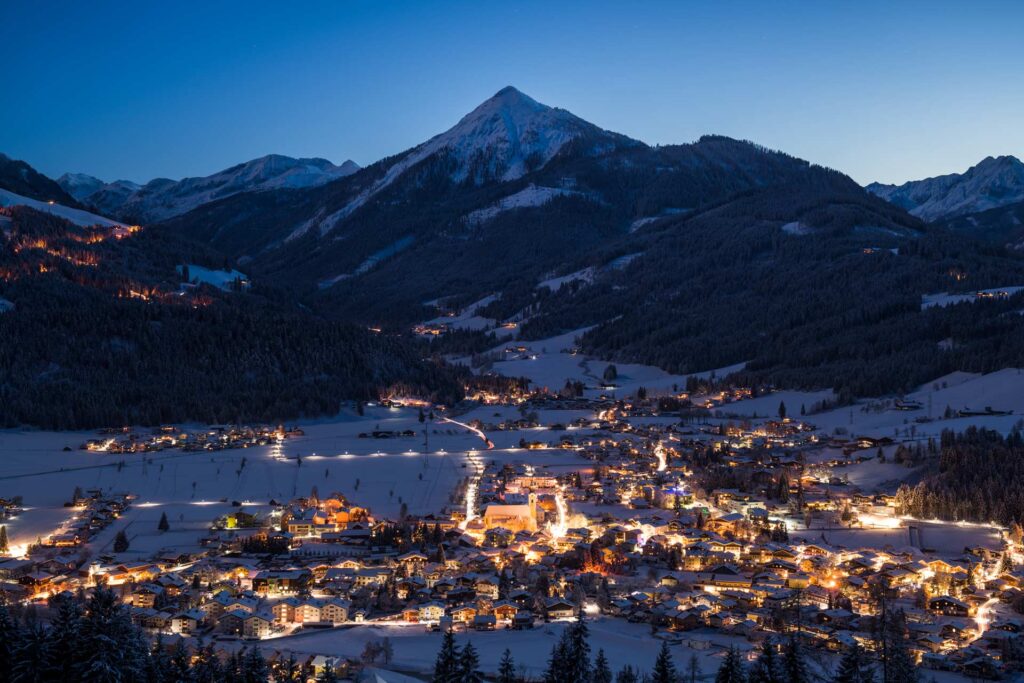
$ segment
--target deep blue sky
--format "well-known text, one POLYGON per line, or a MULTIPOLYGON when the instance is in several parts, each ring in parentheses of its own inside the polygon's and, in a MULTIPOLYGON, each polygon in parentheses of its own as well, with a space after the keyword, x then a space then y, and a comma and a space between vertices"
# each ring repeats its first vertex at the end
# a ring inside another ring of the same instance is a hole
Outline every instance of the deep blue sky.
POLYGON ((3 38, 0 42, 0 150, 54 176, 66 171, 88 172, 106 180, 203 175, 269 152, 369 163, 403 150, 453 125, 463 114, 509 83, 544 103, 565 108, 598 125, 652 143, 689 142, 708 132, 746 138, 846 172, 859 181, 901 181, 965 169, 987 155, 1024 153, 1024 2, 574 2, 545 0, 541 2, 177 2, 4 0, 0 10, 3 38))

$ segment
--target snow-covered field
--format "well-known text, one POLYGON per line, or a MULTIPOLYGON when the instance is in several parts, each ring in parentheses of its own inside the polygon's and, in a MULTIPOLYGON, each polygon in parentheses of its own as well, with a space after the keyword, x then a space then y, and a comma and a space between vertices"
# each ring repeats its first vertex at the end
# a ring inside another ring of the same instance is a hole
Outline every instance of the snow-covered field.
MULTIPOLYGON (((399 669, 426 672, 430 671, 441 643, 441 633, 428 633, 423 625, 403 626, 356 626, 351 628, 318 631, 261 642, 260 646, 268 653, 276 651, 309 654, 341 655, 358 658, 367 642, 390 638, 394 651, 393 665, 399 669)), ((527 676, 537 679, 541 678, 552 647, 568 624, 564 622, 555 622, 524 631, 500 630, 492 632, 473 632, 456 634, 456 642, 459 647, 470 641, 478 651, 482 670, 486 673, 495 673, 505 648, 510 649, 517 664, 527 676)), ((652 636, 649 625, 628 623, 624 620, 604 618, 588 621, 592 653, 603 648, 613 670, 617 671, 627 664, 648 672, 652 669, 661 644, 660 640, 652 636)), ((725 649, 732 644, 745 651, 753 650, 754 645, 741 638, 711 632, 703 633, 693 632, 681 635, 685 642, 671 645, 670 649, 678 668, 682 670, 692 654, 696 654, 703 673, 709 676, 718 668, 725 649), (698 649, 690 648, 689 640, 706 642, 710 647, 698 649)))
MULTIPOLYGON (((281 502, 310 493, 314 485, 322 495, 336 491, 377 515, 395 518, 404 503, 412 515, 439 511, 448 504, 453 487, 469 474, 465 454, 484 447, 477 436, 454 424, 433 422, 425 455, 423 429, 415 409, 369 407, 363 417, 345 413, 332 419, 301 424, 306 436, 289 438, 282 445, 210 452, 165 451, 141 455, 116 455, 77 450, 80 444, 97 435, 93 432, 0 431, 0 497, 22 496, 27 511, 7 523, 11 546, 21 546, 54 533, 74 512, 62 506, 71 499, 75 487, 137 495, 134 506, 90 544, 99 551, 111 544, 117 529, 125 528, 132 542, 130 553, 141 554, 169 548, 194 549, 214 519, 233 509, 235 500, 251 511, 265 509, 270 500, 281 502), (359 438, 359 433, 377 430, 415 430, 417 436, 383 439, 359 438), (162 513, 167 514, 172 530, 161 534, 156 529, 162 513)), ((544 468, 586 464, 576 454, 560 450, 525 450, 517 447, 520 439, 548 441, 553 433, 532 430, 494 433, 495 450, 480 453, 484 460, 529 462, 544 468)))
MULTIPOLYGON (((190 283, 205 283, 227 291, 236 280, 247 281, 247 276, 242 272, 235 270, 216 270, 193 264, 187 264, 190 283)), ((183 268, 179 266, 178 269, 179 274, 183 273, 183 268)))
MULTIPOLYGON (((591 396, 602 394, 631 395, 642 386, 652 395, 665 394, 684 387, 688 376, 668 373, 654 366, 626 363, 613 363, 578 354, 569 353, 579 336, 586 332, 585 328, 542 340, 517 342, 516 346, 526 347, 527 351, 507 353, 504 344, 491 351, 505 353, 505 358, 493 363, 493 371, 509 377, 526 377, 537 386, 557 390, 563 387, 568 380, 583 382, 587 387, 586 395, 591 396), (603 378, 604 373, 609 365, 616 365, 617 374, 613 388, 604 388, 607 384, 603 378)), ((697 377, 717 376, 722 377, 743 368, 743 363, 733 366, 692 374, 697 377)))

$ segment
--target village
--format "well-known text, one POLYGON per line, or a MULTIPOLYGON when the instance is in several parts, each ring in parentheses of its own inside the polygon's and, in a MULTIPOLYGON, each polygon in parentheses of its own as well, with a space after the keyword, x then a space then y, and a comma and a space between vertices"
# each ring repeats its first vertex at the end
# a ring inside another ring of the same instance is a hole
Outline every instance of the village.
MULTIPOLYGON (((451 410, 384 404, 333 442, 356 446, 362 436, 396 440, 413 490, 451 482, 439 505, 411 508, 408 493, 371 494, 358 476, 344 476, 346 463, 391 457, 378 451, 342 455, 334 473, 292 496, 253 501, 226 486, 222 500, 190 500, 190 508, 216 516, 189 526, 192 544, 173 544, 168 530, 185 524, 140 491, 77 487, 63 506, 71 515, 54 532, 22 545, 0 562, 0 591, 7 602, 45 606, 52 596, 106 585, 130 608, 133 622, 152 634, 230 649, 242 642, 258 643, 272 667, 299 653, 313 675, 327 667, 343 677, 370 666, 398 666, 413 632, 437 644, 437 633, 450 630, 484 639, 489 631, 528 632, 580 618, 615 622, 699 656, 710 676, 728 646, 751 656, 765 639, 797 638, 827 662, 855 644, 870 652, 879 647, 877 622, 894 609, 904 618, 911 654, 923 669, 989 679, 1018 666, 1024 632, 1024 548, 1019 527, 916 520, 899 511, 893 490, 856 482, 861 469, 901 467, 891 462, 895 438, 827 434, 814 425, 814 415, 789 417, 781 404, 774 415, 755 420, 712 419, 711 412, 751 398, 747 391, 645 396, 585 395, 570 386, 559 392, 499 392, 451 410), (136 512, 162 512, 150 542, 128 536, 118 522, 136 512), (459 448, 433 453, 452 470, 427 470, 425 440, 447 443, 457 436, 459 448), (383 636, 363 641, 353 636, 366 628, 383 636)), ((209 444, 258 449, 239 462, 238 479, 258 461, 298 471, 329 458, 322 453, 289 453, 307 438, 302 430, 235 428, 198 431, 159 430, 146 440, 113 435, 86 444, 92 458, 131 452, 144 459, 154 443, 178 447, 209 444)), ((17 515, 34 502, 27 496, 5 508, 17 515)), ((429 664, 431 653, 418 650, 415 659, 429 664)))

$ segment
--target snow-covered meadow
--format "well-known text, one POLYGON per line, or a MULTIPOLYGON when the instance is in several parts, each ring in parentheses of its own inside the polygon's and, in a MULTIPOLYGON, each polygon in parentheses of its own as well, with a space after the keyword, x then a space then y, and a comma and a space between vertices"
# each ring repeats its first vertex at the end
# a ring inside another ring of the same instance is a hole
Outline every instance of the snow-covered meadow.
POLYGON ((411 514, 437 512, 450 503, 450 494, 459 481, 471 474, 466 453, 479 453, 484 460, 529 462, 538 466, 564 467, 586 463, 576 455, 562 450, 525 450, 517 447, 520 438, 538 439, 538 432, 502 431, 494 434, 495 449, 487 452, 478 436, 452 423, 431 422, 426 447, 417 409, 370 407, 362 417, 350 412, 328 419, 300 424, 306 435, 288 438, 280 445, 208 452, 165 451, 132 455, 118 455, 79 450, 79 445, 96 436, 95 432, 0 431, 0 499, 22 495, 25 512, 6 522, 11 545, 18 548, 55 533, 75 512, 65 507, 76 487, 137 496, 129 511, 89 542, 94 551, 108 550, 117 531, 124 528, 132 543, 128 554, 142 556, 164 549, 194 550, 214 519, 236 508, 235 502, 252 511, 266 509, 271 500, 282 502, 309 494, 315 486, 321 495, 337 491, 379 517, 396 517, 403 503, 411 514), (399 432, 412 429, 417 436, 379 439, 358 436, 376 430, 399 432), (171 530, 161 533, 156 528, 162 513, 167 515, 171 530))

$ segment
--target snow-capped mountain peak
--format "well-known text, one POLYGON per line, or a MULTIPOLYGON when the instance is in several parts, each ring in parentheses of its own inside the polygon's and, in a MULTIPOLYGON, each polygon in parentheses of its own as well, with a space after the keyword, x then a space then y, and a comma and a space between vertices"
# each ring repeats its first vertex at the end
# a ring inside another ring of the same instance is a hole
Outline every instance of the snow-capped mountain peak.
POLYGON ((867 186, 867 190, 906 209, 912 214, 929 221, 975 213, 1017 202, 1024 201, 1024 163, 1012 156, 990 156, 961 174, 952 174, 908 182, 898 186, 874 183, 867 186))
POLYGON ((453 182, 511 181, 544 166, 570 141, 587 136, 595 138, 595 148, 611 149, 617 143, 640 144, 604 130, 564 110, 544 105, 511 86, 507 86, 472 110, 450 129, 409 150, 390 166, 382 177, 354 197, 338 211, 300 226, 289 238, 297 237, 318 222, 321 233, 326 233, 375 195, 392 184, 408 170, 436 155, 447 154, 452 170, 450 176, 453 182))
POLYGON ((95 193, 107 183, 91 175, 80 173, 65 173, 55 180, 66 192, 79 201, 83 201, 89 196, 95 193))

